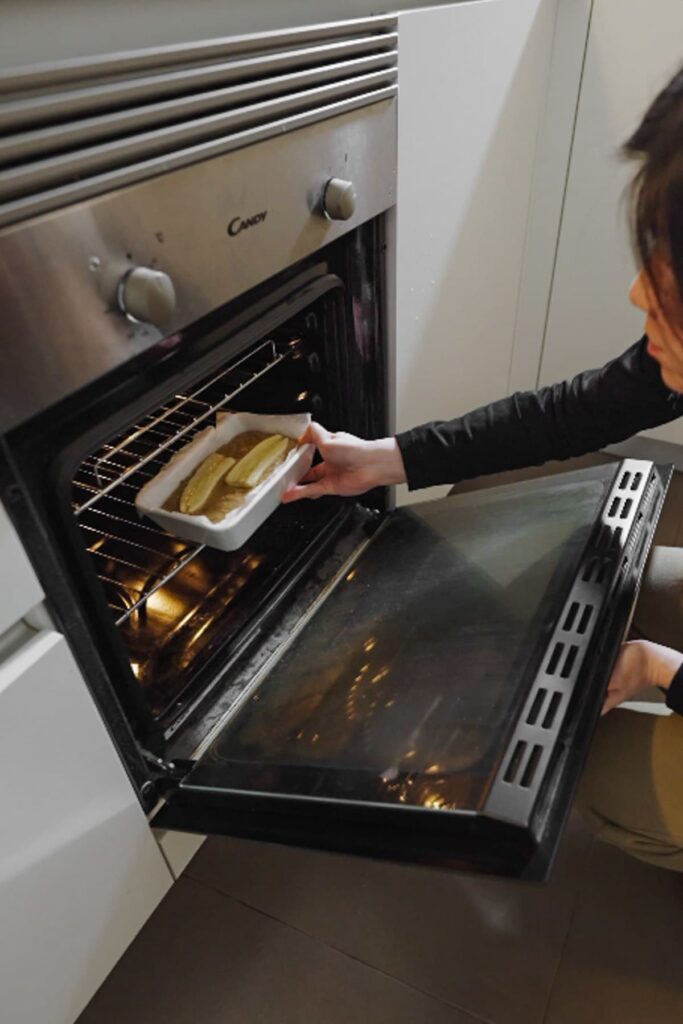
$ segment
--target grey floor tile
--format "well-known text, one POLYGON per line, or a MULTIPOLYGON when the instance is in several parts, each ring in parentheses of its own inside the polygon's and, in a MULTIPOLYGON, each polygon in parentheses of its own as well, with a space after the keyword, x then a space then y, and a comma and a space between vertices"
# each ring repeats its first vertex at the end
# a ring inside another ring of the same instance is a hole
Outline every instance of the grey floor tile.
POLYGON ((289 1024, 478 1024, 473 1017, 437 1001, 306 936, 187 878, 179 880, 79 1019, 78 1024, 289 1024))
POLYGON ((438 998, 498 1024, 534 1024, 541 1021, 593 838, 581 823, 573 819, 550 882, 539 886, 396 865, 236 840, 209 840, 188 868, 190 875, 301 930, 438 998))
POLYGON ((551 996, 545 1024, 674 1024, 683 1020, 683 973, 681 969, 681 950, 683 946, 683 876, 645 865, 598 841, 595 847, 551 996))

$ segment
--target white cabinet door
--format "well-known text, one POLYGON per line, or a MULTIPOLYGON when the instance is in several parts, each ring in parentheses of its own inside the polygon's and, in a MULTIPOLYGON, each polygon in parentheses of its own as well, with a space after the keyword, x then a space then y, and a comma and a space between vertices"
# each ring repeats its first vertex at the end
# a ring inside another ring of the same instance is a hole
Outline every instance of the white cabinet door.
POLYGON ((398 430, 435 418, 450 418, 507 393, 538 130, 545 96, 558 0, 488 0, 399 14, 398 198, 396 228, 396 390, 398 430))
MULTIPOLYGON (((628 291, 635 269, 629 245, 623 193, 632 171, 619 157, 619 148, 638 123, 648 104, 683 61, 683 2, 673 0, 594 0, 593 10, 573 146, 541 372, 541 384, 563 379, 585 368, 601 365, 637 340, 643 330, 643 315, 628 304, 628 291)), ((679 421, 650 433, 661 439, 683 443, 683 422, 679 421)))
POLYGON ((0 664, 0 995, 2 1020, 12 1024, 72 1024, 169 887, 173 880, 104 726, 63 638, 52 631, 29 635, 26 644, 0 664))
POLYGON ((28 611, 42 600, 43 594, 35 574, 16 533, 1 503, 0 505, 0 564, 1 568, 0 579, 0 636, 21 619, 28 611))

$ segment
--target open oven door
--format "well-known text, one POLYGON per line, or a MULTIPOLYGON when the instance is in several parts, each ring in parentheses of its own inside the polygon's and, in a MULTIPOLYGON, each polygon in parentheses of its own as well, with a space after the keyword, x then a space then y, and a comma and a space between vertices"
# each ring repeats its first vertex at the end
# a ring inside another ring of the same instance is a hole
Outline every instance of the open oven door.
POLYGON ((258 678, 211 737, 201 757, 167 788, 165 805, 154 822, 162 827, 255 838, 378 857, 540 879, 547 873, 563 827, 618 648, 626 629, 670 474, 648 462, 629 460, 583 471, 441 500, 391 512, 273 665, 258 678))

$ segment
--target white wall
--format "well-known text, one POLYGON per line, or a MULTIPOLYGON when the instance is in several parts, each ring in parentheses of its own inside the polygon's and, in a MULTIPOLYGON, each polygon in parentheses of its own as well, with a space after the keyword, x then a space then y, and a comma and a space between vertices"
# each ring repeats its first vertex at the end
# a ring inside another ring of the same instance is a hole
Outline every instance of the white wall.
MULTIPOLYGON (((683 2, 675 0, 594 0, 593 10, 550 307, 540 381, 546 384, 603 363, 626 348, 643 333, 643 316, 628 303, 627 292, 635 270, 629 244, 622 196, 632 170, 618 157, 619 146, 636 125, 650 101, 683 60, 683 2)), ((683 444, 683 423, 679 421, 647 435, 683 444)))
MULTIPOLYGON (((399 430, 432 418, 449 418, 507 392, 538 132, 545 101, 557 0, 488 0, 399 15, 399 110, 396 311, 396 364, 397 422, 399 430)), ((435 492, 419 492, 422 498, 435 492)))

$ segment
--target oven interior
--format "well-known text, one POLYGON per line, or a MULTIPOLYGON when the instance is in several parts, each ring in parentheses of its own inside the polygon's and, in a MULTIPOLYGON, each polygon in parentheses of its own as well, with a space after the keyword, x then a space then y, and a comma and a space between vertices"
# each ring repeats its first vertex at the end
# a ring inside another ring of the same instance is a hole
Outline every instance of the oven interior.
MULTIPOLYGON (((13 453, 20 458, 42 532, 49 531, 51 552, 72 584, 69 605, 79 593, 85 634, 95 642, 137 738, 148 748, 162 753, 169 739, 229 677, 229 669, 267 636, 274 617, 288 606, 336 540, 358 528, 358 503, 334 498, 280 507, 241 549, 230 553, 180 540, 136 513, 135 497, 139 489, 200 430, 215 423, 216 413, 227 410, 266 413, 308 412, 331 429, 345 429, 375 437, 387 429, 386 382, 380 302, 380 226, 376 222, 365 225, 319 255, 315 263, 302 265, 197 325, 151 361, 130 365, 123 381, 103 379, 75 408, 59 410, 41 430, 35 424, 14 442, 13 453)), ((367 507, 381 510, 386 495, 374 492, 365 499, 367 507)))

